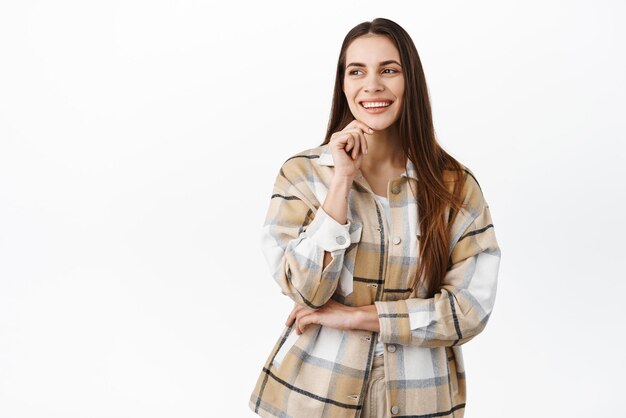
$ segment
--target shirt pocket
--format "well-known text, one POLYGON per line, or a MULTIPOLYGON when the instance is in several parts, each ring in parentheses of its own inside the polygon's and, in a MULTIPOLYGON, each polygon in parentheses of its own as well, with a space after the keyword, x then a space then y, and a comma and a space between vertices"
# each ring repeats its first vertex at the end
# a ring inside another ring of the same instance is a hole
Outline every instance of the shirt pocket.
POLYGON ((350 234, 351 245, 345 249, 344 260, 336 292, 345 297, 349 295, 353 292, 353 280, 354 266, 359 243, 361 239, 362 231, 362 223, 354 222, 351 227, 350 234))

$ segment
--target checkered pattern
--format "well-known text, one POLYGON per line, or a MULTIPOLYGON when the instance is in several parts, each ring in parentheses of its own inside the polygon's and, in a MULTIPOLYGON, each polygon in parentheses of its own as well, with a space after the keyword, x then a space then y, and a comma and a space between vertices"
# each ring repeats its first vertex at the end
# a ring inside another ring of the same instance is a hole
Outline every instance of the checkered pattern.
MULTIPOLYGON (((409 160, 404 174, 389 181, 387 193, 391 212, 391 222, 388 228, 383 220, 384 212, 364 177, 356 177, 350 192, 347 225, 340 225, 321 208, 334 172, 332 156, 327 144, 300 153, 288 159, 281 168, 275 183, 262 233, 262 248, 274 279, 283 291, 299 304, 318 308, 331 298, 350 306, 376 305, 380 323, 379 340, 385 344, 385 374, 389 417, 463 417, 466 397, 465 375, 461 346, 484 329, 493 308, 501 253, 497 243, 488 205, 473 173, 465 167, 464 194, 465 207, 455 218, 450 243, 450 267, 437 294, 427 299, 423 288, 411 289, 416 272, 420 239, 416 200, 412 191, 419 187, 414 166, 409 160), (324 250, 332 253, 332 261, 323 269, 324 250)), ((262 417, 359 417, 372 363, 376 340, 376 333, 358 330, 344 331, 310 324, 302 335, 297 336, 292 327, 285 327, 265 363, 249 402, 251 409, 262 417)))

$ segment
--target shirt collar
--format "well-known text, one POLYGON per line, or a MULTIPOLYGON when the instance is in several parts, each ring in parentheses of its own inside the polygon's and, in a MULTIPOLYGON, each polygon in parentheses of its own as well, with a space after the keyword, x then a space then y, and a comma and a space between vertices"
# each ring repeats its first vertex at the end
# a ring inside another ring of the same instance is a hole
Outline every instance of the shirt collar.
MULTIPOLYGON (((334 166, 334 162, 333 160, 331 151, 327 143, 322 148, 322 152, 317 160, 317 164, 325 166, 334 166)), ((413 162, 409 159, 407 159, 406 170, 400 176, 410 178, 417 180, 417 171, 413 162)))

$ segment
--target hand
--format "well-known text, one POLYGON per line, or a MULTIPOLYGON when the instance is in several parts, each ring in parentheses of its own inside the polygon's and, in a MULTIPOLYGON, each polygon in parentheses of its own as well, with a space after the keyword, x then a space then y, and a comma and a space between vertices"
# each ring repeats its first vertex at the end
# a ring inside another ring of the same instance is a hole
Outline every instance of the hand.
POLYGON ((290 314, 285 324, 286 326, 290 326, 295 322, 295 329, 298 336, 303 333, 307 325, 312 324, 317 324, 337 329, 347 330, 354 329, 356 308, 350 307, 337 302, 331 299, 319 309, 308 308, 300 305, 296 305, 290 314))
POLYGON ((368 151, 365 133, 370 134, 374 132, 370 127, 357 120, 352 120, 343 130, 333 133, 329 141, 329 145, 335 166, 335 174, 348 177, 354 178, 361 165, 363 155, 368 151))

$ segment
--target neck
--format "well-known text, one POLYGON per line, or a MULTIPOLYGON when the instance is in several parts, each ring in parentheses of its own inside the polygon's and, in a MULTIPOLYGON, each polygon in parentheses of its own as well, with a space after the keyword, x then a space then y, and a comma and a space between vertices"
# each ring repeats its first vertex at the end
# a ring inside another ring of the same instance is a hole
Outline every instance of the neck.
POLYGON ((382 131, 376 131, 372 134, 366 134, 368 149, 368 154, 364 156, 361 168, 364 171, 378 171, 384 168, 395 168, 400 170, 404 170, 406 163, 406 157, 403 152, 397 130, 397 123, 382 131))

